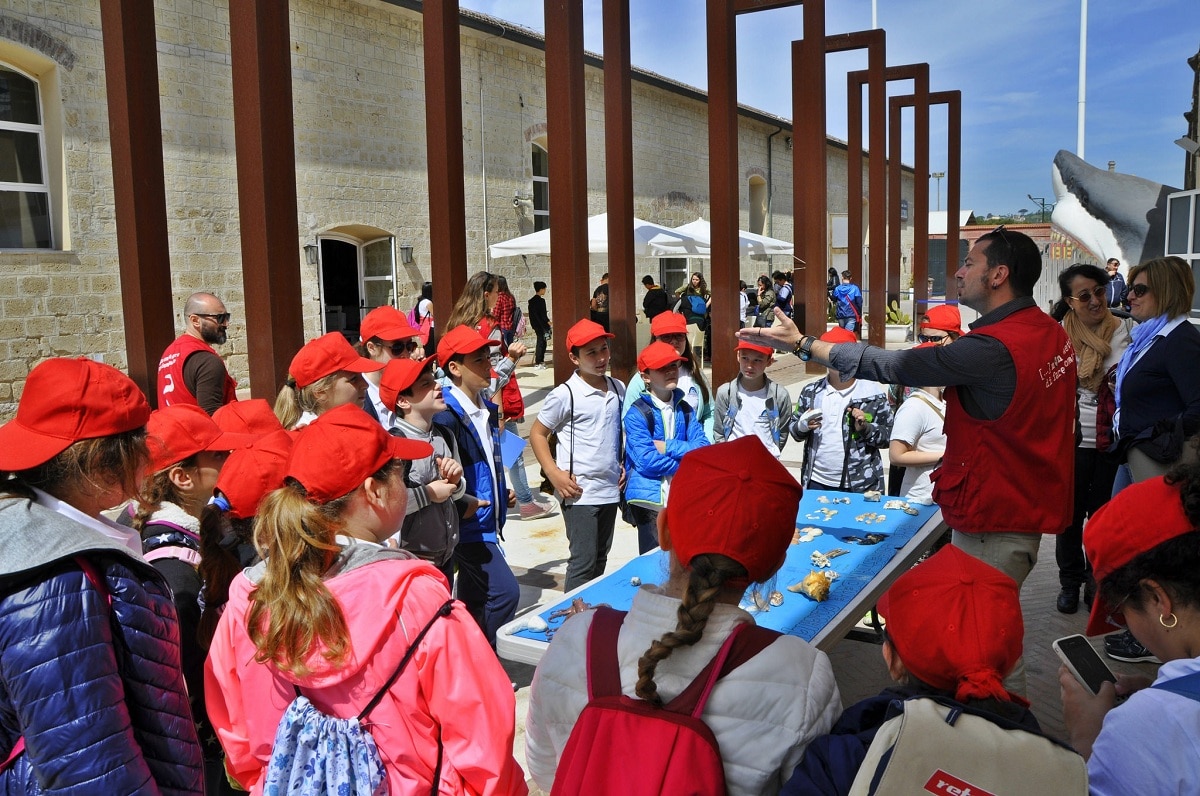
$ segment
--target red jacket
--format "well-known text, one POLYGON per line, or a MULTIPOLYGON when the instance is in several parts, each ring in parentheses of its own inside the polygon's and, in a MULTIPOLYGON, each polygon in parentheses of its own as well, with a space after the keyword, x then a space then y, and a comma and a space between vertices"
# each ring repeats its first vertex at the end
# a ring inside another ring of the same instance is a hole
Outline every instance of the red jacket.
MULTIPOLYGON (((525 407, 520 389, 518 385, 514 365, 514 369, 509 378, 501 386, 499 390, 499 401, 491 399, 500 406, 501 416, 506 419, 522 419, 525 414, 525 407)), ((477 329, 483 337, 501 339, 493 330, 500 327, 493 327, 489 319, 485 317, 478 324, 477 329)), ((501 341, 500 352, 503 356, 507 356, 508 346, 501 341)), ((493 376, 499 377, 498 373, 493 369, 493 376)))
POLYGON ((990 421, 971 417, 963 407, 956 388, 947 388, 945 430, 947 445, 942 466, 931 475, 935 483, 933 496, 950 528, 965 532, 1014 532, 1060 534, 1071 522, 1074 479, 1074 411, 1076 372, 1075 353, 1062 327, 1035 306, 1017 311, 1000 322, 970 332, 994 337, 1004 344, 1015 362, 1017 384, 1011 403, 1001 417, 990 421))
MULTIPOLYGON (((213 348, 198 338, 185 333, 172 342, 163 353, 158 366, 157 382, 158 404, 159 408, 177 404, 199 405, 197 398, 186 385, 184 379, 184 364, 190 356, 196 353, 205 352, 218 356, 213 348)), ((226 372, 223 395, 223 403, 229 403, 237 400, 236 391, 236 381, 226 372)))

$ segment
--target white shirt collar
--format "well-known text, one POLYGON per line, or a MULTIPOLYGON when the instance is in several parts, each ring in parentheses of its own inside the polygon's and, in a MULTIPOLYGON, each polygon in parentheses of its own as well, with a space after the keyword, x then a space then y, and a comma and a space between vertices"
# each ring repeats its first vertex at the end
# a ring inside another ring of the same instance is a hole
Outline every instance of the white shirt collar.
POLYGON ((96 517, 85 514, 74 507, 39 489, 33 487, 38 504, 59 514, 127 547, 137 559, 142 560, 142 540, 137 532, 113 522, 102 516, 96 517))

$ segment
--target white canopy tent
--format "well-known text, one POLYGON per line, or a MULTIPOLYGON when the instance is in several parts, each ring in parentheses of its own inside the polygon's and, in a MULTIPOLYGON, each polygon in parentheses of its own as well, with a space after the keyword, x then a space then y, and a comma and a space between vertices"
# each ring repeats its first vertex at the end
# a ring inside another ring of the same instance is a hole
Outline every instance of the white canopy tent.
MULTIPOLYGON (((669 252, 699 249, 699 244, 686 233, 634 217, 634 257, 677 256, 669 252), (667 249, 669 253, 662 253, 661 249, 667 249)), ((550 230, 546 229, 491 245, 489 250, 493 258, 517 256, 550 255, 550 230)), ((588 218, 588 254, 608 254, 608 224, 607 213, 602 213, 588 218)))
MULTIPOLYGON (((697 246, 676 245, 667 240, 654 242, 658 256, 673 257, 711 257, 711 226, 709 220, 699 219, 674 228, 674 231, 697 241, 697 246)), ((739 256, 766 255, 794 255, 794 244, 783 240, 753 233, 739 229, 739 256)))

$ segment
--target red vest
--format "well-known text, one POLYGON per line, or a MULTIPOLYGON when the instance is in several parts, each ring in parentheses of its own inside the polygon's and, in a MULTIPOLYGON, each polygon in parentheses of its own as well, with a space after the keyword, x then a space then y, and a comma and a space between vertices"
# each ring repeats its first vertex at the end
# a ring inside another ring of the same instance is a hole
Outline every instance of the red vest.
MULTIPOLYGON (((494 395, 492 400, 500 405, 501 415, 507 419, 519 419, 525 416, 525 408, 522 395, 517 382, 515 369, 509 379, 500 390, 500 400, 496 401, 494 395)), ((485 337, 491 337, 493 326, 485 316, 476 328, 485 337)), ((507 356, 507 346, 502 343, 500 347, 502 353, 507 356)))
MULTIPOLYGON (((216 355, 215 350, 205 342, 191 335, 183 334, 174 341, 164 352, 158 365, 157 384, 158 408, 178 404, 198 405, 197 399, 185 384, 183 372, 185 362, 193 353, 206 352, 216 355)), ((237 400, 236 391, 236 382, 226 371, 223 394, 223 403, 227 404, 237 400)))
POLYGON ((999 339, 1013 356, 1016 372, 1016 387, 1012 401, 1002 416, 992 421, 973 418, 964 410, 956 387, 946 389, 947 408, 944 428, 948 443, 941 467, 932 474, 934 485, 933 497, 951 529, 974 533, 991 531, 1060 534, 1071 522, 1074 479, 1076 361, 1074 351, 1062 327, 1037 307, 1018 310, 998 323, 970 332, 999 339))

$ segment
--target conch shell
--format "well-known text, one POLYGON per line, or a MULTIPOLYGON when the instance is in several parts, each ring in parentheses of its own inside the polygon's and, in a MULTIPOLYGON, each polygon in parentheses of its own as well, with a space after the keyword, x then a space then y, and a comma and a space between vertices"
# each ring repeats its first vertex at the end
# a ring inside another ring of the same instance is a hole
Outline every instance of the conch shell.
POLYGON ((789 591, 803 593, 814 600, 819 602, 828 599, 831 581, 826 574, 820 571, 814 570, 800 582, 787 587, 789 591))

